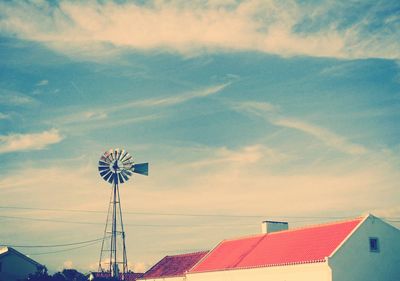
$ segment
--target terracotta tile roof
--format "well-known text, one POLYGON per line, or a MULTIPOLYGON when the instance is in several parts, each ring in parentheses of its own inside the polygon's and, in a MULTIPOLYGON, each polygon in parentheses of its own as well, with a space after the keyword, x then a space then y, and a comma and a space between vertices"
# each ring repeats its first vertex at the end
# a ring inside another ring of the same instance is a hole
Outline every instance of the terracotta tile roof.
POLYGON ((202 252, 198 252, 178 255, 166 256, 146 272, 142 278, 143 279, 158 278, 173 277, 180 276, 184 276, 187 271, 188 271, 206 255, 209 251, 204 251, 202 252))
POLYGON ((223 241, 211 251, 202 261, 192 268, 189 273, 259 267, 275 266, 291 264, 304 263, 323 262, 325 258, 330 256, 335 250, 361 222, 363 218, 359 218, 347 221, 338 222, 291 230, 282 231, 242 238, 223 241))

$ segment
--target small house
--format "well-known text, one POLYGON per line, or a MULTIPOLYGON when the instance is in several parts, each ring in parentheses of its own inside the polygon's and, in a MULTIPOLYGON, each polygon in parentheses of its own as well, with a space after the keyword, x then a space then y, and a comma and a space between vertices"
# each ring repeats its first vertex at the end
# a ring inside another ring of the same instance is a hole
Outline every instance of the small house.
POLYGON ((16 250, 10 247, 0 247, 0 281, 15 281, 27 278, 29 274, 33 274, 44 267, 42 265, 27 256, 16 250))

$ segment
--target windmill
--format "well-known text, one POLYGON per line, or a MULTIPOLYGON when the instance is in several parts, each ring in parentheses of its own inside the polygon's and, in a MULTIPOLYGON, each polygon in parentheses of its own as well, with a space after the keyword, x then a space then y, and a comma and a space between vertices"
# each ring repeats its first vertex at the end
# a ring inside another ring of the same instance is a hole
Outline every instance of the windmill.
POLYGON ((124 280, 128 270, 127 265, 127 259, 125 243, 125 234, 123 224, 119 190, 119 185, 129 180, 133 173, 148 175, 148 163, 134 164, 133 158, 129 153, 122 149, 117 148, 106 151, 100 158, 98 168, 101 177, 106 181, 112 185, 107 217, 104 233, 99 262, 99 272, 109 272, 113 278, 124 280))

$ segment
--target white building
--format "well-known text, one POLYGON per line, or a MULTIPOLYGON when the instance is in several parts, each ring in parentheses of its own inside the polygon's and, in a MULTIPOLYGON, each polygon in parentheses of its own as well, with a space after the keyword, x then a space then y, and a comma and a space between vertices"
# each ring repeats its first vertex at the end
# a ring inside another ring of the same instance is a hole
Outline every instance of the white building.
POLYGON ((351 220, 295 229, 287 231, 287 224, 283 223, 265 222, 266 226, 264 229, 267 233, 236 239, 224 240, 212 250, 186 274, 186 281, 263 281, 267 280, 272 281, 400 281, 400 230, 372 215, 351 220))
POLYGON ((28 277, 29 274, 33 274, 43 267, 43 266, 35 261, 14 249, 10 247, 0 247, 0 281, 14 281, 23 279, 28 277))

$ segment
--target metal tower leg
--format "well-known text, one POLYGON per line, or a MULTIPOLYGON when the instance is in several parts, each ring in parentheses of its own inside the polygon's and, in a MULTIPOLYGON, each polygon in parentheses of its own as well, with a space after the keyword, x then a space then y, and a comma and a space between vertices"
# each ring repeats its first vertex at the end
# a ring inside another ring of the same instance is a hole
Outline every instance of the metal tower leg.
POLYGON ((125 234, 123 225, 122 212, 120 201, 119 187, 117 183, 113 183, 112 189, 106 223, 100 256, 99 265, 99 271, 102 272, 108 271, 112 277, 116 279, 125 280, 126 273, 128 272, 127 259, 125 241, 125 234), (107 263, 105 262, 106 254, 105 253, 109 251, 107 263), (109 240, 109 249, 106 248, 107 243, 105 241, 109 240), (105 271, 104 264, 108 265, 105 271), (123 270, 120 273, 120 264, 123 270), (122 249, 117 246, 122 244, 122 249), (123 243, 118 244, 118 240, 123 243), (111 223, 111 230, 108 230, 110 226, 111 223), (111 234, 111 237, 106 235, 111 234))
POLYGON ((125 240, 125 235, 123 223, 122 214, 122 210, 120 202, 120 199, 119 188, 117 188, 117 193, 119 206, 120 224, 121 228, 122 246, 122 258, 123 256, 122 263, 122 280, 126 279, 125 278, 125 276, 128 270, 127 261, 126 251, 125 240))
MULTIPOLYGON (((114 185, 111 191, 108 209, 107 215, 105 229, 104 227, 104 232, 101 249, 100 254, 98 269, 99 272, 103 272, 105 271, 103 267, 104 263, 102 263, 103 261, 104 254, 110 250, 110 249, 105 248, 107 245, 106 240, 110 237, 108 236, 109 232, 110 231, 107 231, 109 226, 110 214, 112 217, 112 210, 111 205, 112 205, 114 200, 113 197, 113 193, 114 185)), ((110 247, 110 245, 108 246, 109 247, 110 247)))

